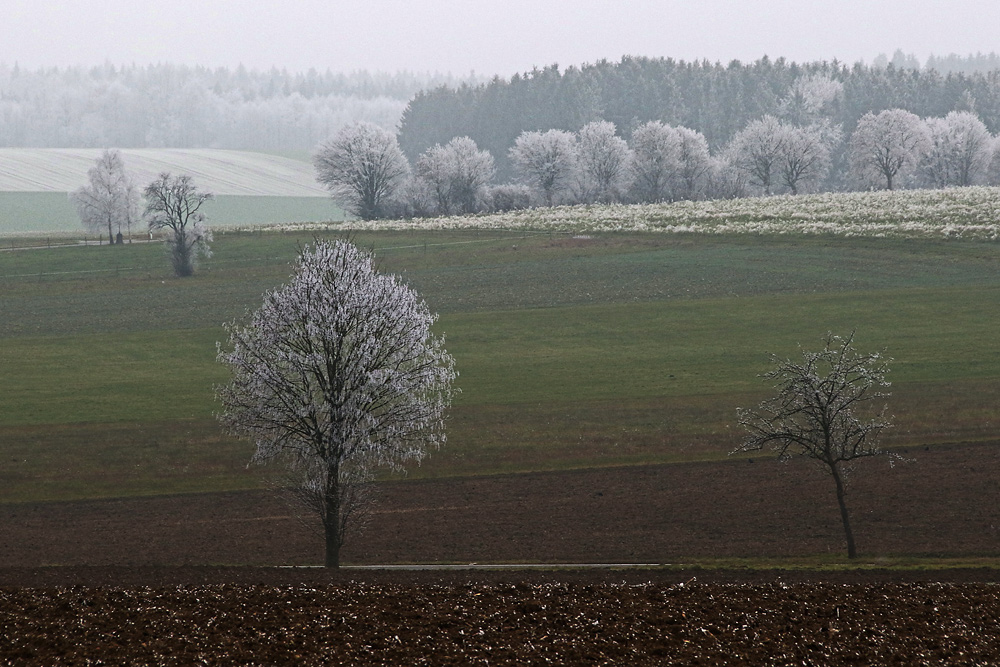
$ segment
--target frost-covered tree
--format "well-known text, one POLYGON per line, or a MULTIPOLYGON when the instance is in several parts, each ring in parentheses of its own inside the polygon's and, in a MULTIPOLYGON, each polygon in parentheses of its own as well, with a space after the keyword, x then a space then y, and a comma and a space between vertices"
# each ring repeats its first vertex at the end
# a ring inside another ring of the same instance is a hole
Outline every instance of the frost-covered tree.
POLYGON ((926 120, 928 144, 920 163, 921 174, 926 184, 932 187, 965 186, 985 183, 993 153, 993 138, 983 123, 974 113, 966 111, 953 111, 943 118, 931 118, 926 120))
POLYGON ((596 121, 584 125, 576 135, 576 149, 578 173, 579 200, 586 202, 612 202, 620 200, 622 193, 628 188, 631 175, 631 151, 626 141, 617 135, 615 125, 607 121, 596 121))
POLYGON ((633 131, 631 139, 633 179, 632 190, 634 198, 641 202, 655 202, 680 199, 696 199, 704 189, 713 164, 706 139, 700 132, 684 127, 673 127, 658 121, 651 121, 641 125, 633 131))
POLYGON ((545 132, 524 132, 519 135, 509 152, 509 156, 520 178, 538 193, 542 202, 547 206, 553 206, 572 185, 577 166, 576 143, 573 134, 559 130, 549 130, 545 132))
POLYGON ((851 137, 849 146, 851 173, 855 180, 865 187, 874 187, 884 182, 886 189, 892 190, 899 182, 900 178, 916 167, 923 153, 927 150, 929 143, 926 126, 917 115, 901 109, 889 109, 878 113, 869 112, 862 117, 851 137))
POLYGON ((637 201, 653 203, 672 199, 672 187, 673 179, 680 169, 680 138, 675 129, 659 121, 650 121, 641 125, 633 131, 631 138, 631 147, 633 154, 633 190, 637 201))
POLYGON ((126 171, 120 150, 104 150, 92 168, 88 170, 88 184, 81 187, 69 195, 85 228, 89 231, 101 234, 107 232, 110 245, 116 242, 116 234, 120 234, 124 228, 130 235, 131 227, 139 218, 140 197, 134 181, 126 171))
POLYGON ((786 126, 783 130, 785 136, 783 140, 779 160, 778 169, 781 183, 793 194, 797 194, 801 189, 813 186, 825 177, 830 168, 830 150, 821 132, 816 127, 801 127, 786 126))
POLYGON ((881 390, 890 384, 886 379, 889 361, 879 353, 859 353, 853 346, 854 333, 844 338, 827 333, 824 348, 817 352, 802 351, 802 361, 783 360, 772 355, 775 368, 761 377, 775 382, 776 396, 763 402, 757 409, 738 409, 739 423, 748 431, 745 440, 733 453, 757 451, 769 446, 784 460, 798 454, 817 461, 834 480, 849 558, 856 558, 856 549, 846 501, 845 477, 852 462, 884 453, 878 448, 878 439, 883 430, 892 426, 884 405, 876 411, 867 410, 868 405, 889 395, 881 390))
POLYGON ((781 160, 788 137, 787 127, 772 115, 767 115, 752 122, 733 136, 725 151, 729 163, 736 169, 744 173, 751 185, 759 186, 765 195, 770 195, 779 177, 781 160))
POLYGON ((713 161, 706 138, 700 132, 680 125, 675 130, 679 139, 678 152, 679 171, 675 174, 672 187, 674 199, 696 199, 700 197, 706 187, 709 176, 713 168, 713 161))
POLYGON ((146 202, 145 215, 150 231, 167 229, 166 241, 175 275, 181 277, 193 275, 199 257, 211 257, 208 243, 212 240, 211 231, 204 225, 205 215, 201 210, 204 203, 214 198, 212 193, 200 190, 193 182, 191 176, 184 174, 173 176, 168 173, 162 173, 143 190, 146 202))
POLYGON ((992 154, 992 158, 987 173, 987 184, 994 186, 1000 185, 1000 136, 995 136, 992 143, 993 147, 992 154))
POLYGON ((417 294, 394 276, 377 272, 372 255, 344 241, 319 241, 301 251, 290 283, 265 294, 261 308, 227 327, 230 335, 229 351, 220 350, 218 357, 233 372, 231 381, 216 391, 224 407, 219 419, 230 432, 255 443, 254 462, 283 462, 297 476, 299 496, 319 514, 324 529, 327 567, 338 567, 340 550, 348 531, 365 509, 365 487, 380 466, 399 470, 406 462, 422 460, 429 448, 445 443, 444 416, 451 400, 455 371, 453 358, 444 350, 443 339, 430 332, 436 318, 417 294))
POLYGON ((384 215, 384 206, 403 183, 409 171, 409 164, 398 143, 395 134, 372 123, 360 122, 343 128, 333 139, 323 144, 312 157, 318 181, 329 190, 334 200, 346 210, 365 220, 377 219, 384 215))
POLYGON ((844 84, 824 74, 817 73, 798 77, 793 81, 786 96, 779 104, 779 112, 783 118, 798 126, 810 125, 822 119, 831 117, 836 114, 838 105, 843 100, 844 84))
POLYGON ((456 137, 443 146, 436 145, 424 152, 417 160, 416 171, 418 178, 424 181, 433 193, 438 213, 444 215, 454 213, 471 214, 483 208, 485 191, 495 174, 494 160, 488 151, 479 150, 475 142, 467 137, 456 137))

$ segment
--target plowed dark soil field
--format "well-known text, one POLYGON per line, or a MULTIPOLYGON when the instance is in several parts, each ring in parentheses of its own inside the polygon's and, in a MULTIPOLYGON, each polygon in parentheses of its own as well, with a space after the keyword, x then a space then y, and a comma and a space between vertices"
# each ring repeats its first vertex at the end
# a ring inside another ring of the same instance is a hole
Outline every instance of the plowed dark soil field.
POLYGON ((661 585, 583 585, 522 583, 460 586, 368 585, 279 587, 234 585, 120 589, 116 588, 0 589, 0 662, 7 664, 326 665, 349 664, 402 665, 601 665, 841 665, 989 665, 1000 661, 1000 599, 994 586, 891 584, 869 585, 800 584, 744 585, 699 584, 661 585))
MULTIPOLYGON (((877 569, 884 558, 904 555, 972 558, 998 554, 1000 447, 986 442, 907 452, 912 461, 890 468, 880 462, 854 473, 850 494, 861 560, 875 570, 794 572, 685 569, 413 572, 269 567, 321 563, 321 540, 291 507, 267 492, 0 506, 0 664, 814 664, 1000 664, 1000 600, 997 570, 906 571, 877 569)), ((679 563, 701 558, 807 557, 843 551, 843 540, 830 481, 806 463, 743 459, 714 463, 636 467, 386 484, 368 529, 344 550, 344 561, 353 564, 420 562, 679 563)))

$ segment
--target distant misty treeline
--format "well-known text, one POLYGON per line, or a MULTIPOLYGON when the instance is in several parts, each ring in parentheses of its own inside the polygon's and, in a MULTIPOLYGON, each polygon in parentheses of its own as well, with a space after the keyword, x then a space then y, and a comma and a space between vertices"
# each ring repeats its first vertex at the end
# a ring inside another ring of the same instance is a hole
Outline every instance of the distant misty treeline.
POLYGON ((401 72, 390 74, 361 71, 347 74, 310 70, 302 74, 274 69, 265 71, 168 65, 78 67, 31 70, 14 65, 0 64, 0 147, 222 148, 276 151, 309 151, 347 124, 363 120, 394 130, 406 105, 418 90, 466 83, 471 79, 428 73, 401 72))
MULTIPOLYGON (((897 67, 892 63, 846 65, 837 61, 802 64, 764 58, 752 63, 689 62, 666 59, 627 57, 618 62, 603 62, 563 70, 550 66, 508 79, 495 78, 484 84, 438 88, 418 93, 404 111, 398 135, 400 145, 410 160, 416 160, 426 149, 464 135, 495 157, 498 178, 504 181, 515 176, 509 152, 522 132, 556 130, 575 132, 594 120, 613 123, 622 139, 631 140, 632 132, 649 121, 693 129, 702 134, 713 152, 721 151, 740 130, 768 115, 793 125, 806 125, 817 120, 812 101, 802 95, 802 82, 828 80, 837 86, 836 96, 824 102, 819 116, 844 137, 850 136, 865 113, 902 108, 922 118, 944 117, 951 111, 972 111, 994 135, 1000 128, 1000 71, 942 74, 935 70, 897 67)), ((836 188, 844 173, 843 151, 833 147, 833 165, 826 188, 836 188)))
POLYGON ((922 66, 916 55, 904 53, 901 49, 897 49, 891 58, 885 54, 881 54, 874 59, 873 64, 877 67, 885 67, 891 64, 897 69, 934 70, 943 75, 954 73, 986 73, 991 71, 1000 70, 1000 54, 993 53, 985 54, 979 53, 972 55, 962 56, 953 53, 946 56, 930 55, 922 66))

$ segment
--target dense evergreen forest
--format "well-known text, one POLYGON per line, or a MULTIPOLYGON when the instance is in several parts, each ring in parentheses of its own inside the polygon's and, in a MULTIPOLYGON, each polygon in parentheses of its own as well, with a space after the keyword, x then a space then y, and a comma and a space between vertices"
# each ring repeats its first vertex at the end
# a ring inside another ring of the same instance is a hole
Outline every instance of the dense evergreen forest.
POLYGON ((171 65, 78 67, 32 70, 0 64, 0 147, 220 148, 307 152, 348 123, 365 120, 394 130, 404 107, 417 91, 430 87, 457 86, 470 80, 446 75, 403 72, 390 74, 361 71, 348 74, 312 71, 292 74, 285 70, 214 69, 171 65))
MULTIPOLYGON (((512 175, 508 152, 522 132, 554 129, 574 131, 595 120, 611 121, 626 140, 643 123, 653 120, 702 132, 712 150, 717 151, 750 122, 769 114, 796 123, 806 111, 794 93, 793 83, 809 77, 829 79, 842 84, 842 94, 822 111, 825 118, 849 136, 864 113, 900 107, 923 118, 942 117, 953 111, 974 111, 993 134, 1000 130, 1000 71, 943 74, 933 69, 896 66, 898 55, 883 65, 847 65, 836 61, 801 64, 765 57, 753 63, 688 62, 659 58, 627 57, 618 62, 603 62, 560 70, 555 64, 507 79, 496 78, 480 85, 443 86, 418 93, 404 111, 398 134, 400 145, 411 161, 435 144, 443 144, 456 136, 468 136, 495 157, 498 177, 503 181, 512 175)), ((962 66, 962 59, 953 56, 955 66, 962 66)))

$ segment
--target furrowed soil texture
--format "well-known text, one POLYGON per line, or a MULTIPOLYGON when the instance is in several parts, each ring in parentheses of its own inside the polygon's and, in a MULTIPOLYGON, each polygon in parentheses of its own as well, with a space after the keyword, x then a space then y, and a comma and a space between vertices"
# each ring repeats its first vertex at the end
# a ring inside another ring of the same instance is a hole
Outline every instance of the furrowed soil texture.
POLYGON ((897 583, 863 584, 704 584, 690 581, 676 584, 576 583, 354 584, 279 586, 229 585, 116 588, 0 589, 0 660, 4 664, 76 664, 515 665, 538 664, 585 665, 847 665, 977 665, 994 664, 1000 654, 1000 602, 994 586, 897 583))

